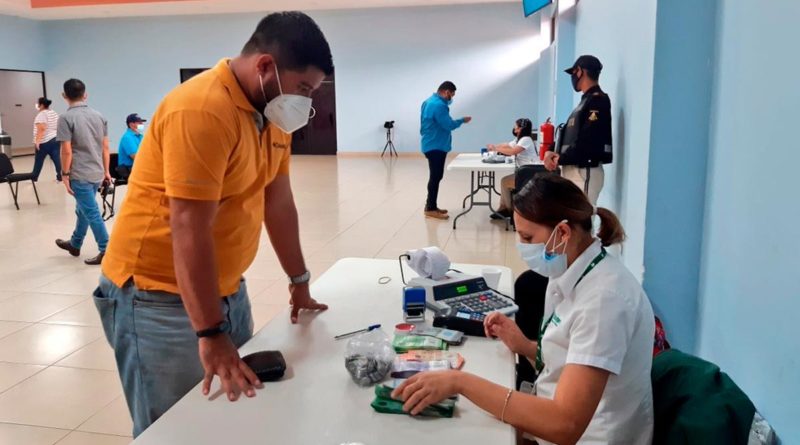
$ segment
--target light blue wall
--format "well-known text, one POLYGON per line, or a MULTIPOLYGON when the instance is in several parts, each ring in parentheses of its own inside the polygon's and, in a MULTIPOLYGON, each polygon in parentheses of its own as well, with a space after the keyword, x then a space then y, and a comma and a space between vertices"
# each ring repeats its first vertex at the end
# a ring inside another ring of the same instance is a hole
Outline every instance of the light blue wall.
MULTIPOLYGON (((656 0, 592 0, 579 2, 576 7, 575 54, 592 54, 598 57, 604 65, 599 84, 610 96, 612 107, 612 128, 614 143, 614 163, 606 166, 605 183, 599 204, 613 210, 619 215, 628 235, 628 241, 624 244, 623 257, 626 266, 638 277, 642 278, 645 225, 645 212, 647 205, 648 164, 649 160, 656 19, 656 0)), ((569 83, 569 77, 562 73, 564 78, 569 83)), ((577 98, 573 90, 572 97, 577 98)))
POLYGON ((555 93, 555 125, 566 122, 579 99, 572 85, 570 76, 566 74, 563 70, 573 65, 576 58, 576 32, 577 8, 571 8, 557 14, 556 41, 554 46, 555 54, 553 72, 555 93))
POLYGON ((40 71, 44 69, 45 63, 45 53, 46 49, 43 32, 44 27, 41 22, 15 17, 0 15, 0 46, 2 50, 0 54, 0 69, 11 69, 40 71))
POLYGON ((800 160, 797 138, 799 93, 794 80, 800 69, 796 46, 800 36, 797 20, 800 15, 800 1, 778 0, 765 3, 734 0, 720 0, 711 120, 711 140, 707 188, 706 219, 702 256, 698 341, 700 355, 717 363, 732 376, 776 428, 786 444, 800 443, 800 319, 800 241, 796 235, 800 219, 798 167, 800 160))
POLYGON ((553 75, 555 58, 555 47, 551 45, 543 51, 537 64, 539 71, 539 85, 536 96, 537 100, 538 110, 536 122, 536 127, 542 123, 549 117, 556 126, 558 123, 554 113, 554 92, 555 84, 553 75))
POLYGON ((704 215, 710 115, 717 0, 694 2, 682 1, 658 1, 649 172, 647 187, 647 205, 645 247, 645 288, 657 313, 663 320, 673 346, 694 352, 696 340, 698 280, 704 215))
MULTIPOLYGON (((452 111, 455 116, 472 115, 475 121, 454 132, 454 147, 463 150, 476 150, 487 143, 508 140, 515 118, 531 116, 537 111, 536 92, 538 81, 533 44, 538 31, 538 21, 524 19, 518 4, 489 5, 311 12, 331 42, 336 69, 338 143, 340 151, 380 151, 385 143, 384 120, 396 120, 395 146, 401 151, 417 151, 419 147, 419 106, 443 80, 453 80, 459 89, 452 111)), ((178 84, 178 68, 210 66, 223 57, 237 55, 262 14, 197 16, 69 21, 48 24, 49 51, 48 87, 60 91, 62 82, 73 75, 87 82, 90 103, 109 118, 113 146, 125 128, 124 117, 133 111, 149 117, 165 93, 178 84)))

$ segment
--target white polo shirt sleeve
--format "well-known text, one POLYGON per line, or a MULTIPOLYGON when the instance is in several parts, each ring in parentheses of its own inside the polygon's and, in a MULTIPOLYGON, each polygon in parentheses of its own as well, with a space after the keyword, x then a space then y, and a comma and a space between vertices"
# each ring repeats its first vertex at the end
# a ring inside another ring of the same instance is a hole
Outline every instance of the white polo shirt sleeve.
POLYGON ((565 363, 590 366, 602 369, 616 375, 620 374, 623 362, 629 347, 635 327, 635 316, 637 312, 635 308, 631 307, 624 297, 612 291, 602 290, 596 293, 588 293, 581 295, 583 302, 575 308, 574 320, 570 328, 570 338, 569 347, 565 363))

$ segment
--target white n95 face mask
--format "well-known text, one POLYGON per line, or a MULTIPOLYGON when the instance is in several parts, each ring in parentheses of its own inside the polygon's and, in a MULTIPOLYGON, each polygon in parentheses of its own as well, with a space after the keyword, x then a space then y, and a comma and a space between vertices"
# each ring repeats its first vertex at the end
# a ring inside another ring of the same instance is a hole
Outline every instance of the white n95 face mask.
MULTIPOLYGON (((312 100, 310 97, 288 94, 283 94, 279 74, 276 66, 274 66, 280 94, 268 102, 264 110, 264 114, 268 121, 273 123, 284 132, 288 133, 292 133, 307 125, 309 119, 314 117, 316 112, 312 106, 312 100)), ((266 100, 263 83, 260 74, 259 77, 263 96, 266 100)))

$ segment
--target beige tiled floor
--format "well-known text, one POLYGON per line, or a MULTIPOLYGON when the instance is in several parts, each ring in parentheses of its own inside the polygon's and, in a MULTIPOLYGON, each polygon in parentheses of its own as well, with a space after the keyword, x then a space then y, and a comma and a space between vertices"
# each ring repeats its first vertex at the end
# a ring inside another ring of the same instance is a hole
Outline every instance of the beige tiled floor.
MULTIPOLYGON (((48 164, 38 185, 43 205, 37 207, 30 184, 20 186, 21 211, 15 211, 9 193, 0 187, 0 444, 118 445, 130 442, 131 423, 116 371, 113 353, 106 342, 91 297, 99 272, 54 247, 54 238, 69 236, 74 222, 73 203, 54 180, 48 164)), ((428 168, 423 157, 392 159, 344 156, 338 157, 294 157, 292 180, 301 220, 302 244, 309 268, 318 277, 339 258, 352 256, 394 258, 408 249, 438 244, 454 261, 507 265, 518 273, 525 267, 516 254, 514 234, 488 219, 488 209, 480 208, 459 220, 459 230, 453 231, 450 223, 424 219, 422 212, 428 168)), ((286 279, 265 235, 258 256, 246 274, 257 329, 288 307, 286 279)), ((468 188, 468 174, 447 172, 442 187, 439 204, 455 215, 468 188)), ((17 171, 30 171, 33 159, 27 157, 13 159, 17 171)), ((82 259, 96 254, 96 246, 90 234, 83 250, 82 259)))

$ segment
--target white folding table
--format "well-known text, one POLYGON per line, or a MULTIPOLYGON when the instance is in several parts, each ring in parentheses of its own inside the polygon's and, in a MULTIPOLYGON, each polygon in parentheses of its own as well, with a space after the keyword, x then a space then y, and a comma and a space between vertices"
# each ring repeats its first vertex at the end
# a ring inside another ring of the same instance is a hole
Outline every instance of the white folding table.
MULTIPOLYGON (((462 153, 447 165, 447 171, 469 171, 471 175, 470 188, 470 193, 466 196, 462 202, 462 208, 466 209, 456 216, 453 221, 453 229, 455 230, 458 219, 462 216, 468 213, 476 206, 488 206, 493 214, 495 210, 492 203, 493 194, 501 195, 496 186, 496 173, 505 174, 511 174, 515 172, 515 164, 500 164, 484 163, 480 154, 468 153, 462 153), (475 201, 475 195, 481 191, 485 191, 489 198, 485 201, 475 201), (469 200, 469 207, 465 206, 469 200)), ((509 227, 509 220, 506 218, 506 231, 509 227)))
MULTIPOLYGON (((455 417, 450 419, 429 419, 377 413, 369 406, 374 397, 374 388, 359 388, 351 379, 343 364, 347 340, 334 341, 334 336, 379 323, 391 337, 395 324, 402 322, 402 283, 397 260, 361 259, 341 259, 312 285, 312 293, 315 298, 330 305, 330 310, 315 315, 305 314, 298 325, 290 325, 288 310, 280 314, 256 334, 240 351, 241 355, 260 350, 281 350, 289 368, 282 382, 267 383, 254 398, 241 397, 238 402, 229 402, 223 394, 211 400, 202 396, 199 384, 137 439, 135 445, 273 444, 332 445, 349 444, 414 445, 471 444, 511 445, 516 441, 513 429, 485 412, 463 397, 458 401, 455 417), (379 284, 379 279, 385 276, 392 277, 388 284, 379 284)), ((465 356, 464 370, 512 388, 515 380, 514 356, 501 342, 470 336, 464 345, 452 348, 465 356)), ((513 297, 513 283, 510 269, 503 267, 499 290, 513 297)), ((484 266, 459 264, 452 266, 466 273, 479 274, 484 266)))

